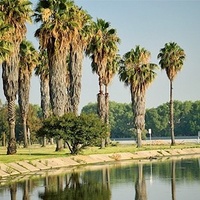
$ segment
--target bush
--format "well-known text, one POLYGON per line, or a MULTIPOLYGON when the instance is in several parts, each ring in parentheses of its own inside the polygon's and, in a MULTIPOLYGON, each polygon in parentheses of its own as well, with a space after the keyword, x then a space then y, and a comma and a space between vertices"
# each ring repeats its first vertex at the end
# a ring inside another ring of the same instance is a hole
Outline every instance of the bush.
POLYGON ((53 137, 62 138, 67 144, 72 155, 73 154, 77 154, 81 151, 80 150, 88 146, 95 145, 99 145, 101 141, 102 138, 106 139, 108 131, 107 130, 107 126, 103 123, 101 121, 97 115, 91 114, 81 114, 80 116, 76 116, 76 115, 72 113, 69 113, 62 116, 63 117, 58 117, 54 116, 47 119, 43 122, 43 126, 41 127, 37 133, 39 137, 53 137))

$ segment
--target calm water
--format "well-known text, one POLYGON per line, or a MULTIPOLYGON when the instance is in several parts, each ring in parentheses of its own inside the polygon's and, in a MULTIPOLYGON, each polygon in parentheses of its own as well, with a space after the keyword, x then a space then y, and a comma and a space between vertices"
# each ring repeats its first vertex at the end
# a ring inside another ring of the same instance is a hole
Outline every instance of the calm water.
POLYGON ((118 163, 110 165, 94 166, 84 170, 74 170, 71 173, 55 175, 52 176, 53 172, 48 172, 41 177, 28 177, 28 180, 21 181, 16 183, 8 183, 3 185, 0 181, 0 200, 40 200, 38 199, 47 200, 148 200, 196 200, 200 199, 200 158, 196 158, 194 159, 186 159, 157 162, 151 162, 147 164, 141 162, 137 164, 136 163, 126 162, 118 163))

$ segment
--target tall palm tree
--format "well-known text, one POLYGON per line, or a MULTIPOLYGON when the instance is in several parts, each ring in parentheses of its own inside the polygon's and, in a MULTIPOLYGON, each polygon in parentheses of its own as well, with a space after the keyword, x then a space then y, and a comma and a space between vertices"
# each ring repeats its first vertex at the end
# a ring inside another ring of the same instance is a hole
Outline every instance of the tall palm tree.
POLYGON ((87 12, 83 10, 76 6, 74 8, 74 13, 72 16, 78 25, 78 26, 73 29, 75 30, 72 30, 73 34, 73 37, 70 44, 70 48, 69 59, 68 64, 69 62, 68 69, 69 80, 68 83, 68 92, 70 99, 68 111, 76 113, 74 114, 78 114, 78 108, 80 100, 81 85, 82 69, 82 64, 84 56, 84 52, 89 42, 91 37, 90 36, 91 18, 87 13, 87 12))
POLYGON ((35 22, 40 22, 42 23, 40 27, 36 32, 35 35, 39 40, 41 50, 47 50, 47 52, 49 63, 49 74, 50 82, 49 80, 50 88, 50 99, 52 107, 53 113, 54 115, 61 116, 63 115, 65 110, 66 94, 66 75, 67 65, 66 60, 69 49, 70 37, 68 23, 70 23, 69 16, 67 12, 72 6, 72 2, 62 1, 55 1, 51 0, 49 1, 40 1, 37 5, 34 16, 35 16, 35 22))
POLYGON ((50 114, 50 105, 49 88, 49 72, 48 61, 47 52, 45 51, 40 51, 38 64, 37 65, 35 69, 35 75, 39 76, 40 78, 40 84, 41 102, 41 106, 42 110, 43 118, 44 119, 48 118, 50 114))
POLYGON ((35 36, 39 38, 40 44, 41 49, 47 49, 49 64, 50 91, 50 99, 54 115, 60 116, 64 114, 65 110, 65 102, 67 101, 66 90, 66 77, 68 73, 67 71, 68 67, 67 58, 69 55, 70 51, 74 53, 77 49, 82 48, 83 44, 79 42, 82 42, 79 30, 80 31, 83 27, 83 23, 85 23, 87 17, 81 9, 76 6, 73 1, 67 0, 63 0, 56 1, 56 2, 52 0, 48 1, 40 1, 37 6, 35 14, 35 22, 42 22, 41 27, 36 31, 35 36))
POLYGON ((32 43, 24 39, 20 45, 20 50, 19 54, 20 58, 19 72, 18 87, 18 100, 20 111, 20 113, 22 121, 24 138, 24 148, 28 148, 28 137, 31 138, 28 135, 27 119, 29 108, 29 101, 30 85, 30 81, 32 74, 33 69, 36 67, 38 60, 38 53, 34 48, 32 43))
MULTIPOLYGON (((114 76, 118 71, 120 59, 120 56, 117 54, 115 58, 113 60, 113 57, 108 61, 107 66, 105 70, 105 75, 103 79, 103 83, 105 87, 105 118, 104 120, 108 127, 109 125, 109 96, 108 87, 112 80, 114 76)), ((106 140, 106 145, 109 144, 110 140, 110 132, 108 132, 108 136, 106 140)))
POLYGON ((170 121, 171 139, 171 145, 175 145, 174 126, 174 121, 173 102, 173 91, 172 93, 173 87, 172 88, 173 82, 178 72, 182 69, 183 65, 183 61, 185 60, 185 53, 183 49, 176 43, 175 42, 171 42, 165 44, 164 48, 160 49, 160 51, 157 57, 160 59, 159 63, 161 67, 161 69, 165 70, 170 82, 170 121))
MULTIPOLYGON (((86 51, 86 55, 90 56, 92 62, 91 64, 93 73, 97 73, 99 80, 99 92, 97 96, 97 103, 98 105, 97 112, 102 121, 105 122, 106 116, 105 95, 105 93, 103 89, 104 84, 106 84, 106 89, 107 87, 107 83, 110 82, 105 80, 110 80, 108 75, 108 71, 112 71, 108 68, 113 64, 114 60, 118 51, 117 43, 118 44, 120 40, 118 36, 117 35, 116 30, 110 27, 110 23, 102 19, 97 19, 97 22, 94 22, 92 28, 92 32, 93 36, 90 43, 89 44, 86 51)), ((102 147, 104 147, 104 145, 105 141, 102 141, 102 147)))
POLYGON ((7 154, 12 154, 16 153, 16 149, 15 128, 15 102, 18 89, 18 83, 19 61, 19 53, 20 45, 26 33, 26 22, 31 21, 31 17, 32 11, 31 6, 31 2, 27 0, 15 1, 17 0, 2 0, 0 3, 0 14, 3 21, 11 27, 11 31, 9 33, 9 40, 13 45, 13 52, 6 61, 2 62, 2 71, 3 85, 4 93, 6 97, 8 104, 8 120, 10 131, 10 137, 7 152, 7 154))
MULTIPOLYGON (((49 83, 49 69, 47 53, 46 51, 40 51, 38 64, 37 65, 35 69, 35 75, 39 76, 40 78, 40 88, 41 100, 41 104, 43 119, 49 118, 51 110, 50 108, 49 83)), ((43 147, 47 146, 46 145, 46 137, 44 137, 43 140, 43 147)))
MULTIPOLYGON (((49 73, 50 95, 50 99, 52 110, 54 115, 61 116, 65 113, 66 109, 66 105, 69 100, 66 94, 67 88, 67 77, 69 77, 69 71, 66 70, 73 67, 68 68, 68 64, 67 60, 71 53, 79 48, 84 45, 80 42, 80 47, 78 47, 80 40, 79 36, 81 28, 83 32, 83 26, 79 23, 85 23, 87 17, 85 17, 84 12, 81 14, 81 9, 76 7, 73 1, 69 0, 60 0, 56 1, 52 0, 49 1, 40 1, 37 5, 34 16, 35 16, 35 22, 40 22, 42 23, 40 27, 36 32, 35 35, 40 40, 40 46, 43 51, 46 48, 49 62, 49 73)), ((70 88, 69 90, 72 94, 75 90, 70 88)), ((76 93, 80 96, 79 91, 76 93)), ((82 57, 81 56, 74 54, 76 56, 82 57)), ((79 77, 80 77, 79 72, 77 73, 79 77)), ((78 85, 81 82, 77 81, 78 85)), ((81 60, 83 58, 76 58, 81 60)), ((73 76, 75 74, 73 71, 73 76)))
POLYGON ((119 75, 120 81, 124 82, 126 86, 130 86, 131 97, 132 103, 132 107, 134 119, 135 128, 137 137, 137 147, 141 147, 142 146, 142 142, 141 135, 145 128, 145 111, 146 95, 146 91, 148 87, 156 77, 156 73, 154 71, 157 67, 158 66, 152 63, 149 63, 150 57, 151 56, 150 52, 145 49, 140 47, 141 46, 136 46, 135 49, 132 49, 124 55, 121 64, 119 71, 119 75))

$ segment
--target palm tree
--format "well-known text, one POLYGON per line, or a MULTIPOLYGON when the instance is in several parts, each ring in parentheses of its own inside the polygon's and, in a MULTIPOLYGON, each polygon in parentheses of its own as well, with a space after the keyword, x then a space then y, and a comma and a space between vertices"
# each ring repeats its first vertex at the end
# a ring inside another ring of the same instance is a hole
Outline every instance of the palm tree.
POLYGON ((170 121, 171 139, 171 145, 175 145, 174 126, 174 122, 173 103, 173 96, 172 92, 173 88, 172 85, 175 78, 178 72, 182 69, 183 65, 183 61, 185 60, 185 53, 183 49, 175 43, 174 42, 170 42, 165 44, 164 48, 160 49, 160 51, 158 55, 158 59, 160 59, 159 63, 161 67, 161 69, 165 70, 170 82, 170 121))
POLYGON ((30 42, 24 39, 20 45, 20 50, 19 54, 20 58, 19 75, 19 80, 18 78, 19 83, 18 87, 18 104, 19 102, 20 113, 22 121, 24 138, 24 148, 27 148, 28 146, 28 134, 27 129, 28 131, 27 123, 27 119, 29 108, 29 101, 30 85, 30 81, 32 74, 32 72, 36 65, 38 61, 38 53, 33 46, 34 45, 30 42))
MULTIPOLYGON (((37 65, 35 69, 35 75, 39 76, 40 78, 40 88, 41 100, 41 104, 43 119, 45 119, 49 117, 50 115, 50 106, 49 81, 49 70, 48 61, 47 52, 45 51, 40 51, 38 64, 37 65)), ((46 144, 46 137, 44 137, 43 140, 43 145, 45 148, 46 144)))
POLYGON ((13 50, 13 46, 11 42, 9 42, 9 32, 11 28, 9 25, 6 25, 2 22, 4 21, 0 21, 0 63, 8 58, 8 57, 13 50))
MULTIPOLYGON (((68 64, 67 60, 71 53, 76 50, 78 53, 73 55, 81 57, 76 49, 86 46, 81 43, 79 48, 74 46, 80 44, 76 42, 79 42, 83 40, 78 37, 84 37, 79 35, 81 29, 84 30, 80 22, 84 24, 87 20, 87 16, 82 13, 81 9, 76 7, 73 1, 67 0, 60 0, 56 1, 52 0, 48 1, 40 1, 37 5, 34 16, 35 16, 35 22, 40 22, 42 23, 39 29, 36 31, 35 36, 39 38, 40 44, 40 48, 43 50, 47 50, 48 59, 49 63, 49 74, 50 96, 50 100, 52 108, 53 114, 57 116, 61 116, 65 113, 68 100, 66 93, 67 89, 67 78, 69 77, 68 64)), ((74 93, 74 89, 70 88, 69 92, 74 93)), ((79 89, 76 90, 78 91, 75 95, 79 94, 79 89)), ((82 58, 77 58, 78 60, 82 60, 82 58)), ((80 77, 79 72, 77 72, 79 77, 80 77)), ((77 99, 74 104, 77 104, 77 99)), ((80 81, 77 81, 77 82, 79 85, 80 81)), ((58 146, 56 150, 59 150, 58 146)), ((75 74, 73 71, 73 76, 75 74)), ((76 86, 75 88, 81 86, 76 86)))
POLYGON ((2 0, 0 3, 0 12, 3 22, 11 27, 9 34, 9 42, 13 44, 13 52, 6 61, 2 62, 2 71, 3 85, 4 93, 6 97, 8 104, 8 120, 10 132, 10 137, 7 152, 7 154, 12 154, 16 153, 16 149, 15 128, 15 102, 18 89, 18 83, 19 61, 19 53, 20 45, 26 33, 26 22, 31 21, 31 16, 32 12, 31 7, 31 2, 27 0, 15 1, 17 0, 2 0))
POLYGON ((44 119, 48 118, 50 114, 50 106, 49 89, 49 70, 48 63, 47 52, 45 51, 40 51, 38 64, 37 65, 35 69, 35 75, 39 76, 40 78, 40 84, 41 102, 41 106, 42 110, 43 118, 44 119))
POLYGON ((70 50, 68 64, 68 72, 69 78, 67 90, 70 98, 69 100, 69 104, 68 111, 78 114, 78 108, 80 100, 81 85, 82 69, 82 64, 84 56, 83 54, 89 42, 91 37, 90 36, 91 18, 87 13, 87 12, 75 6, 74 9, 74 14, 72 15, 74 19, 78 25, 74 30, 72 30, 73 37, 70 44, 70 50))
MULTIPOLYGON (((112 65, 116 56, 118 49, 117 44, 118 44, 120 40, 116 33, 116 30, 110 27, 110 23, 102 19, 98 19, 96 20, 98 21, 93 23, 92 32, 93 36, 90 43, 89 44, 86 51, 86 55, 90 56, 92 62, 91 64, 93 73, 97 74, 99 78, 99 92, 97 96, 97 103, 98 105, 97 112, 101 120, 105 122, 106 115, 105 98, 105 94, 103 90, 103 87, 105 84, 107 89, 107 84, 110 82, 108 77, 108 71, 113 71, 109 69, 112 65)), ((104 142, 102 142, 102 147, 104 147, 104 142)))
MULTIPOLYGON (((79 9, 75 6, 73 1, 65 0, 55 1, 52 0, 48 1, 40 1, 37 6, 35 15, 35 22, 42 22, 41 27, 36 31, 35 36, 39 38, 40 44, 41 49, 47 49, 49 64, 50 91, 50 99, 52 107, 53 114, 60 116, 64 114, 65 110, 65 105, 67 100, 66 91, 67 86, 66 81, 68 65, 67 60, 70 50, 74 52, 75 46, 73 45, 76 41, 76 45, 80 45, 77 43, 77 39, 79 36, 79 30, 81 26, 78 20, 85 20, 82 13, 77 19, 77 9, 80 13, 82 9, 79 9)), ((76 49, 81 47, 76 46, 76 49)))
MULTIPOLYGON (((115 55, 117 56, 113 59, 114 58, 109 59, 107 66, 105 70, 105 75, 103 81, 103 83, 105 87, 105 105, 104 103, 105 107, 105 118, 104 120, 107 125, 109 125, 109 98, 108 87, 112 80, 115 74, 117 73, 119 65, 120 60, 120 56, 119 55, 115 55)), ((108 133, 108 136, 106 140, 106 144, 109 144, 110 137, 110 133, 108 133)))
POLYGON ((137 147, 141 147, 142 146, 142 142, 141 135, 145 128, 145 115, 146 91, 148 87, 152 82, 155 78, 156 74, 154 71, 157 67, 157 65, 150 63, 149 64, 150 56, 151 56, 150 52, 145 49, 140 47, 141 46, 136 46, 136 48, 131 50, 124 55, 121 64, 119 71, 119 75, 120 81, 124 82, 126 86, 130 86, 131 97, 132 103, 132 107, 134 119, 135 128, 137 137, 137 147))

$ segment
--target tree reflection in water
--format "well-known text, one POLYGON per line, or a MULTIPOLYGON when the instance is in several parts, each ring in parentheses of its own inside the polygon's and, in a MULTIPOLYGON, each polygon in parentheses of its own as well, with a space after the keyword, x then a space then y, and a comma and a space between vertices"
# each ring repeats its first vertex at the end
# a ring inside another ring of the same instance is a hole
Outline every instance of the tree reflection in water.
POLYGON ((143 174, 143 164, 139 163, 141 164, 138 164, 138 172, 136 181, 135 186, 135 200, 147 200, 146 184, 144 172, 143 174))
MULTIPOLYGON (((39 197, 44 200, 53 200, 57 199, 62 200, 90 200, 109 200, 111 197, 111 192, 107 184, 103 184, 102 181, 97 181, 92 180, 89 176, 85 176, 85 173, 75 173, 77 172, 70 174, 66 175, 65 183, 62 183, 64 182, 58 184, 59 180, 57 178, 57 186, 60 188, 57 188, 59 192, 56 192, 54 188, 54 190, 49 188, 49 189, 44 192, 39 194, 39 197), (65 185, 65 187, 62 186, 65 185)), ((61 180, 64 181, 64 179, 61 180)))
POLYGON ((172 161, 171 167, 172 165, 171 170, 171 188, 172 196, 172 200, 176 200, 176 195, 175 197, 176 193, 175 191, 176 179, 176 171, 175 173, 176 169, 175 170, 176 166, 176 162, 177 161, 173 160, 172 161))
POLYGON ((30 200, 34 199, 51 200, 55 199, 60 200, 115 200, 122 200, 126 196, 136 200, 147 200, 157 199, 158 195, 162 196, 162 192, 166 192, 167 196, 163 197, 163 200, 168 199, 176 200, 177 199, 184 199, 185 196, 196 195, 198 200, 199 195, 199 191, 198 189, 200 177, 200 158, 196 159, 189 159, 171 160, 164 162, 156 162, 147 163, 141 162, 137 164, 135 163, 126 164, 119 162, 114 165, 102 165, 97 168, 89 170, 81 169, 69 174, 63 174, 53 173, 57 175, 52 176, 52 171, 45 172, 42 177, 30 177, 29 180, 22 180, 19 182, 16 181, 21 179, 18 177, 12 177, 7 184, 1 178, 0 183, 0 199, 7 200, 30 200), (187 189, 193 185, 197 188, 191 191, 187 189), (155 190, 159 185, 159 193, 155 190), (180 188, 176 191, 176 187, 180 188), (172 187, 165 187, 169 185, 172 187), (147 178, 145 182, 145 177, 147 178))

